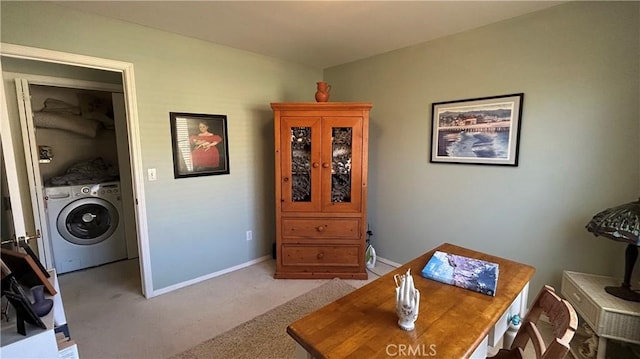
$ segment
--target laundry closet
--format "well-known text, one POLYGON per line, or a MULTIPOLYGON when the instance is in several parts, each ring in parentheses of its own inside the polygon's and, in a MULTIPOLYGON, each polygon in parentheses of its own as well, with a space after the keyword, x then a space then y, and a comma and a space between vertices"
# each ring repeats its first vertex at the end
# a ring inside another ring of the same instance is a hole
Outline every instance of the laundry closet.
POLYGON ((42 192, 40 207, 44 207, 41 223, 43 238, 49 245, 54 265, 58 274, 79 270, 138 256, 131 179, 123 93, 55 86, 28 84, 29 89, 35 144, 30 146, 36 151, 37 163, 42 192))

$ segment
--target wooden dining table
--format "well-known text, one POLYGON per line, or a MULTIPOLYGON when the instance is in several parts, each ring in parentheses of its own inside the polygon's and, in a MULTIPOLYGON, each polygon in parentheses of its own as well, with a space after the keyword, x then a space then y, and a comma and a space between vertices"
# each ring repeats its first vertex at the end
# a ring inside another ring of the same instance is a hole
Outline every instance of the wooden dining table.
POLYGON ((354 358, 421 357, 450 359, 461 358, 486 358, 488 346, 496 346, 508 327, 508 321, 515 313, 523 317, 526 313, 529 282, 536 269, 532 266, 451 244, 444 243, 368 284, 290 324, 286 331, 298 344, 298 356, 310 358, 354 358), (424 278, 420 275, 422 270, 435 251, 439 251, 494 262, 500 266, 495 297, 470 290, 424 278), (410 268, 415 287, 420 291, 419 314, 413 331, 405 331, 397 325, 394 275, 406 273, 410 268))

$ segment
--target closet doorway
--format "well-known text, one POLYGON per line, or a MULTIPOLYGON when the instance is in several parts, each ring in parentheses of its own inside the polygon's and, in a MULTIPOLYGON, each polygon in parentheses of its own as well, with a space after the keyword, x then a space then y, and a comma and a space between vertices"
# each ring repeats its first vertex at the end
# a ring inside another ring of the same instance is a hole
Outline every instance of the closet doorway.
POLYGON ((31 86, 57 87, 68 89, 75 88, 85 91, 109 91, 113 96, 113 108, 117 111, 118 106, 122 116, 120 120, 122 125, 118 130, 117 157, 122 181, 126 183, 122 197, 129 201, 130 218, 135 218, 129 226, 129 236, 134 238, 134 242, 127 245, 129 259, 139 255, 139 265, 143 295, 148 298, 154 295, 151 280, 143 180, 142 176, 133 72, 132 64, 53 51, 1 43, 0 68, 3 72, 2 99, 6 106, 2 112, 2 147, 8 190, 2 195, 8 195, 13 223, 10 229, 15 238, 43 236, 28 243, 33 247, 37 247, 39 258, 49 268, 53 267, 51 242, 46 223, 46 214, 44 210, 43 181, 38 161, 47 159, 47 148, 37 148, 32 117, 25 116, 32 107, 29 103, 32 97, 29 92, 31 86), (7 69, 17 61, 28 61, 28 77, 15 81, 15 90, 10 86, 14 81, 7 79, 7 69), (9 116, 9 105, 20 104, 21 97, 25 105, 17 110, 28 120, 17 124, 14 116, 9 116), (86 73, 102 73, 111 85, 106 85, 84 79, 86 73), (41 74, 43 70, 57 66, 56 77, 41 74), (12 92, 16 94, 16 102, 9 104, 12 92), (22 131, 22 127, 26 127, 26 132, 22 131))

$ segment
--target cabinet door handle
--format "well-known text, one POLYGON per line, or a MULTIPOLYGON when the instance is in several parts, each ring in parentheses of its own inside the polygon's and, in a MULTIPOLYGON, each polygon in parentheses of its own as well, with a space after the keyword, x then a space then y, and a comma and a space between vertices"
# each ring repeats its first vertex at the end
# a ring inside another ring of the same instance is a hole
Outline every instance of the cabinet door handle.
POLYGON ((324 230, 324 226, 320 225, 322 226, 318 226, 317 229, 318 232, 322 232, 324 230))
POLYGON ((324 257, 324 253, 323 252, 319 252, 317 255, 317 259, 322 259, 324 257))
POLYGON ((329 164, 325 162, 325 163, 322 164, 322 167, 324 168, 328 168, 331 166, 329 164))
POLYGON ((314 167, 312 168, 318 168, 320 166, 318 162, 313 162, 312 166, 314 167))
POLYGON ((289 180, 289 178, 288 177, 284 177, 283 180, 283 182, 288 182, 289 180))

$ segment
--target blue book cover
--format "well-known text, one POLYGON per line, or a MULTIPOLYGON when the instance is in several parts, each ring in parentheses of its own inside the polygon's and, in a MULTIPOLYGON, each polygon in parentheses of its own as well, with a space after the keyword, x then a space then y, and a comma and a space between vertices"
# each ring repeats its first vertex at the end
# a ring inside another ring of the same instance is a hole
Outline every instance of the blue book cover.
POLYGON ((499 271, 499 264, 477 259, 436 251, 424 267, 421 273, 423 277, 474 291, 491 296, 495 296, 499 271))

